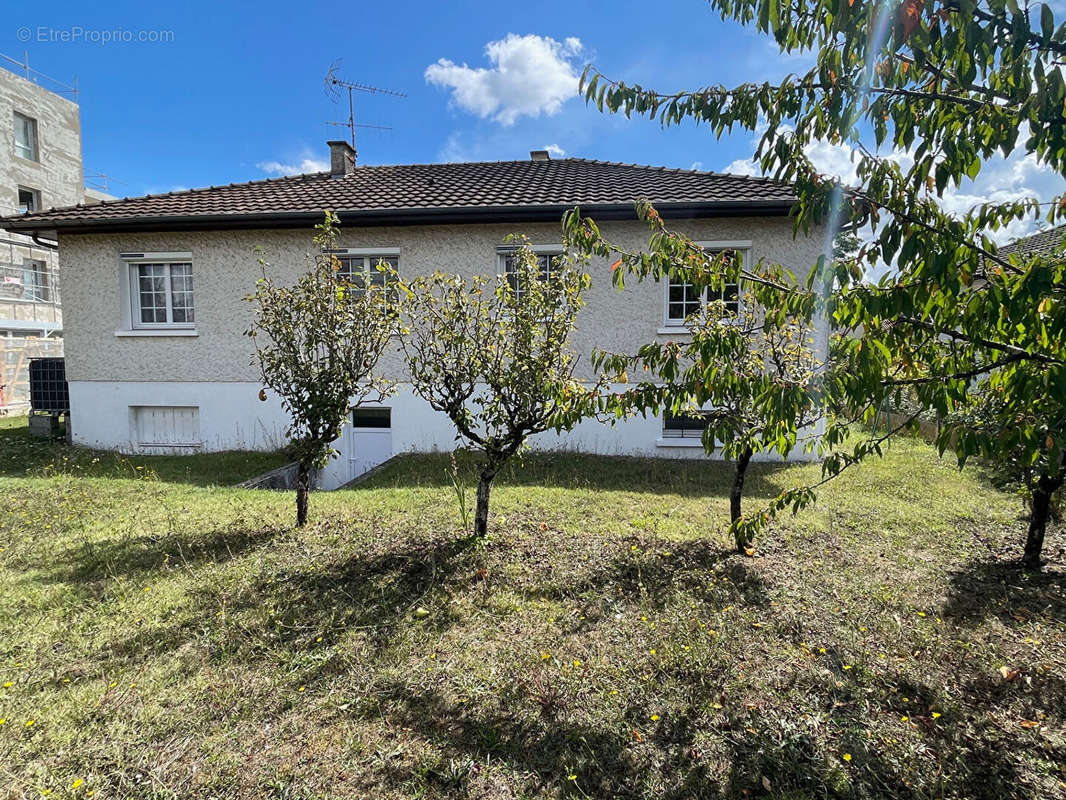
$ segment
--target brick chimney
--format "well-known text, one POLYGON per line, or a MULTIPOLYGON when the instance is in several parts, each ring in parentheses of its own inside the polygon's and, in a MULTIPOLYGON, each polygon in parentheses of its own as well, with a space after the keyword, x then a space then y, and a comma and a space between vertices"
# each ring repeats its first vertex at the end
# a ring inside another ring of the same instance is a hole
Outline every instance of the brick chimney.
POLYGON ((347 141, 336 140, 327 142, 330 149, 330 173, 332 178, 342 178, 353 173, 356 162, 356 151, 347 141))

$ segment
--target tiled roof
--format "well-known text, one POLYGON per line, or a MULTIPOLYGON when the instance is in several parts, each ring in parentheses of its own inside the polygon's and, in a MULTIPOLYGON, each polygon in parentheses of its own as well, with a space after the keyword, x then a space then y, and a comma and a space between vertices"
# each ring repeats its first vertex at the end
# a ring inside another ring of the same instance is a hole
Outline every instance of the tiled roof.
POLYGON ((1009 255, 1013 254, 1034 256, 1039 254, 1043 255, 1050 254, 1058 248, 1061 252, 1061 246, 1066 238, 1066 225, 1048 229, 1018 240, 1010 244, 999 248, 999 255, 1009 255))
POLYGON ((648 198, 659 207, 732 209, 732 214, 759 208, 785 213, 795 199, 790 187, 770 180, 733 175, 569 158, 546 161, 518 161, 358 167, 348 176, 334 177, 324 172, 67 207, 1 220, 0 225, 10 230, 43 230, 129 228, 179 222, 221 228, 270 219, 280 224, 319 215, 326 209, 336 210, 343 221, 375 220, 380 223, 418 219, 452 221, 463 217, 486 218, 505 210, 516 220, 537 210, 558 217, 560 209, 577 205, 594 208, 617 207, 631 214, 634 200, 648 198))

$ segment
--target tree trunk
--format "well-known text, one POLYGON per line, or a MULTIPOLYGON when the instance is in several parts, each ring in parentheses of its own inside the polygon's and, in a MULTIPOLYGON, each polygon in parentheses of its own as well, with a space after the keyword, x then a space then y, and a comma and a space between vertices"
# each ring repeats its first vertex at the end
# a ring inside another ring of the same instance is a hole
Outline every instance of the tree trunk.
POLYGON ((491 483, 496 473, 496 469, 486 467, 480 474, 477 490, 474 535, 481 540, 487 536, 487 529, 491 483))
MULTIPOLYGON (((743 490, 746 474, 753 452, 751 448, 746 448, 739 456, 736 462, 734 479, 730 494, 730 506, 731 524, 735 525, 740 519, 742 514, 741 505, 743 490)), ((737 539, 737 551, 743 551, 745 543, 737 539)))
POLYGON ((1022 563, 1023 569, 1037 571, 1041 568, 1041 555, 1047 524, 1050 516, 1052 496, 1063 484, 1064 476, 1061 472, 1053 478, 1043 474, 1038 478, 1032 490, 1032 503, 1030 520, 1022 563))
POLYGON ((296 484, 296 523, 297 527, 302 527, 307 523, 310 486, 311 469, 302 462, 298 464, 296 484))

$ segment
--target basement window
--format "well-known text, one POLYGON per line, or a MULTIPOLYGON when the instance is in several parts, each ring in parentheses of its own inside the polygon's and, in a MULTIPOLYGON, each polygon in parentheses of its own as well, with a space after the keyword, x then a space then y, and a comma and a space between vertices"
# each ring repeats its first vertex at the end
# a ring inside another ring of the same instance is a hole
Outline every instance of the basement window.
POLYGON ((131 406, 133 428, 136 444, 141 447, 198 447, 202 445, 200 431, 199 406, 131 406))
POLYGON ((693 439, 700 440, 710 421, 709 413, 695 412, 684 413, 676 415, 668 412, 664 416, 662 436, 665 439, 693 439))

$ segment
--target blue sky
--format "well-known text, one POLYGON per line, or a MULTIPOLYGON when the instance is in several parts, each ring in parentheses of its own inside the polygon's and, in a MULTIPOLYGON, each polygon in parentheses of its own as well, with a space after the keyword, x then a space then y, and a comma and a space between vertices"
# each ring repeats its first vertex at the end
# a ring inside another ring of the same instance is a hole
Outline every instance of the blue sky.
MULTIPOLYGON (((808 66, 805 57, 782 57, 771 41, 737 25, 721 21, 704 0, 491 3, 454 0, 443 2, 282 3, 270 0, 247 6, 202 2, 175 4, 120 2, 89 4, 53 0, 46 4, 16 6, 0 28, 0 52, 20 59, 26 50, 32 66, 63 81, 79 78, 85 173, 108 173, 110 193, 125 196, 255 179, 324 168, 327 138, 344 138, 347 132, 324 123, 346 117, 347 103, 331 104, 322 83, 330 63, 340 60, 339 74, 347 79, 404 91, 407 99, 357 95, 357 120, 392 129, 359 133, 360 163, 375 164, 527 158, 529 150, 551 146, 553 154, 687 168, 751 172, 752 138, 742 132, 720 141, 693 124, 664 130, 655 122, 601 114, 576 95, 577 74, 590 61, 607 75, 666 90, 779 78, 808 66), (137 39, 141 34, 164 41, 106 41, 107 37, 137 39)), ((991 161, 976 183, 950 191, 944 203, 959 211, 983 201, 1034 195, 1045 201, 1066 190, 1066 182, 1028 156, 991 161)), ((841 147, 814 142, 807 152, 823 172, 846 177, 851 170, 849 151, 841 147)), ((999 234, 1004 241, 1028 231, 1029 223, 999 234)))
MULTIPOLYGON (((19 58, 28 50, 31 66, 61 80, 79 78, 85 172, 112 174, 111 193, 125 195, 266 177, 269 163, 293 166, 326 158, 325 140, 347 134, 323 122, 346 117, 346 104, 332 105, 322 88, 329 63, 341 59, 339 73, 346 78, 408 92, 407 99, 357 96, 357 118, 363 122, 393 126, 392 132, 360 131, 360 163, 396 163, 523 158, 533 149, 555 144, 568 155, 673 166, 720 169, 751 151, 746 137, 721 143, 693 126, 663 132, 656 123, 605 116, 571 96, 550 113, 528 113, 502 122, 498 114, 485 117, 454 102, 455 87, 427 83, 426 68, 442 59, 474 69, 492 67, 485 47, 510 35, 552 39, 562 47, 557 59, 577 73, 589 60, 609 74, 671 89, 785 73, 771 44, 720 20, 702 0, 659 3, 599 2, 485 3, 475 2, 259 3, 252 14, 222 3, 149 4, 141 2, 77 3, 57 1, 11 8, 0 34, 0 52, 19 58), (172 41, 155 43, 86 41, 89 31, 173 31, 172 41), (61 41, 63 34, 83 29, 79 41, 61 41)), ((509 102, 520 102, 513 87, 504 87, 509 102)))

